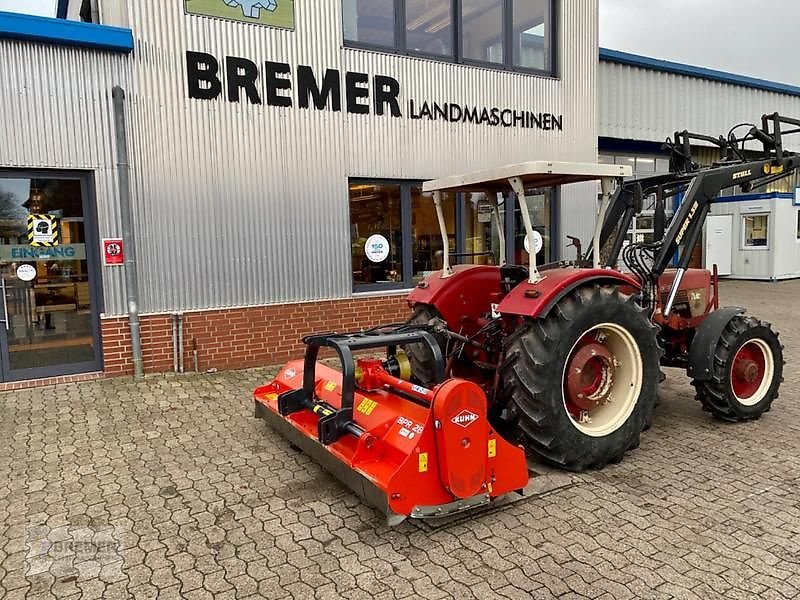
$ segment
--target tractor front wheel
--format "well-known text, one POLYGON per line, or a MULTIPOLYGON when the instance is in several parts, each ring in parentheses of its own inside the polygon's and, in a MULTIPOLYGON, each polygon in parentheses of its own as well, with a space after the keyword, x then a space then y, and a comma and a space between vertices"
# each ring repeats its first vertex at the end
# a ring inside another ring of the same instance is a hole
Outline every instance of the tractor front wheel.
POLYGON ((563 299, 543 319, 528 319, 506 340, 506 358, 501 368, 500 400, 506 420, 511 419, 519 441, 549 462, 572 471, 600 468, 611 462, 618 462, 627 450, 638 446, 640 435, 652 412, 659 378, 659 351, 653 326, 633 298, 620 293, 616 287, 587 286, 576 290, 563 299))
POLYGON ((744 315, 737 315, 728 324, 721 334, 714 351, 712 377, 706 381, 693 381, 699 402, 718 419, 730 421, 743 421, 756 419, 769 410, 773 401, 778 395, 778 389, 782 380, 782 373, 784 361, 782 348, 777 335, 766 322, 744 315))

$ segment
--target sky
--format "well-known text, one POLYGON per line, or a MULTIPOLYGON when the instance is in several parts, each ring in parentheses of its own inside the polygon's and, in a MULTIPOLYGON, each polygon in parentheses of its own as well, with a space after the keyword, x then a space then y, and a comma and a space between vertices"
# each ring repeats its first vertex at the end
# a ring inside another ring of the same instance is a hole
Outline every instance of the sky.
MULTIPOLYGON (((800 19, 800 0, 600 0, 600 43, 602 47, 796 85, 800 85, 800 68, 795 57, 797 30, 800 19)), ((0 9, 53 16, 55 9, 55 0, 0 0, 0 9)))

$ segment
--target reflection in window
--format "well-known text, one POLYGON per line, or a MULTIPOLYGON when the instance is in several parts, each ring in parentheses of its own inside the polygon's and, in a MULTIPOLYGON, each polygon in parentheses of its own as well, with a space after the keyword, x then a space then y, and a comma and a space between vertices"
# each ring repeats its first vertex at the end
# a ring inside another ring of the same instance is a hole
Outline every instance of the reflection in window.
POLYGON ((351 247, 353 283, 357 285, 384 283, 383 284, 403 282, 401 200, 401 186, 396 184, 374 184, 365 182, 350 184, 351 247))
MULTIPOLYGON (((412 187, 411 191, 412 207, 412 237, 413 275, 414 282, 418 282, 431 272, 442 269, 443 265, 443 248, 442 237, 434 204, 431 193, 423 194, 420 187, 412 187)), ((448 238, 450 253, 454 253, 456 248, 455 209, 455 194, 442 194, 442 206, 448 238)), ((450 262, 455 264, 455 259, 450 262)))
POLYGON ((503 29, 503 0, 463 0, 462 7, 462 54, 464 58, 483 62, 500 63, 504 62, 503 29))
POLYGON ((764 247, 768 246, 768 215, 764 214, 760 215, 752 215, 744 216, 744 243, 745 247, 764 247))
POLYGON ((464 203, 466 214, 466 235, 465 256, 458 262, 468 264, 482 264, 499 265, 501 243, 498 228, 498 218, 494 213, 495 205, 499 205, 499 222, 504 223, 505 207, 503 197, 499 193, 495 198, 483 193, 466 193, 464 203))
POLYGON ((550 0, 516 0, 513 6, 513 39, 514 65, 521 67, 539 70, 551 70, 550 46, 548 38, 551 20, 549 12, 550 6, 550 0))
MULTIPOLYGON (((542 236, 542 246, 536 257, 536 263, 540 265, 551 262, 551 212, 550 191, 535 190, 526 192, 526 200, 533 230, 542 236)), ((515 263, 525 265, 529 264, 529 255, 525 248, 525 241, 526 233, 521 209, 518 202, 514 215, 516 236, 514 245, 515 251, 515 263)))
POLYGON ((406 48, 411 51, 442 56, 453 56, 452 37, 452 5, 451 0, 406 0, 406 48))
POLYGON ((395 47, 395 33, 394 0, 343 0, 344 40, 388 47, 395 47))

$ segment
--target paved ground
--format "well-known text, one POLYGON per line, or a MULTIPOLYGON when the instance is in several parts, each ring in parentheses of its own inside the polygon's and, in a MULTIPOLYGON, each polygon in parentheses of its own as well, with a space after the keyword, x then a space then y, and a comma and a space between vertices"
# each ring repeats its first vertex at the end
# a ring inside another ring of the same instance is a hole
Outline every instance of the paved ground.
MULTIPOLYGON (((461 523, 432 530, 408 522, 394 529, 253 417, 249 391, 267 378, 267 370, 194 376, 152 376, 142 383, 119 379, 0 395, 0 561, 0 597, 141 598, 165 597, 276 598, 549 598, 791 598, 800 595, 800 395, 797 370, 790 367, 776 408, 758 422, 736 426, 714 422, 700 408, 682 374, 669 371, 655 422, 638 449, 622 463, 599 472, 575 477, 573 485, 461 523)), ((729 303, 744 303, 780 328, 791 366, 800 347, 800 322, 796 305, 800 281, 777 284, 735 283, 722 286, 729 303)))

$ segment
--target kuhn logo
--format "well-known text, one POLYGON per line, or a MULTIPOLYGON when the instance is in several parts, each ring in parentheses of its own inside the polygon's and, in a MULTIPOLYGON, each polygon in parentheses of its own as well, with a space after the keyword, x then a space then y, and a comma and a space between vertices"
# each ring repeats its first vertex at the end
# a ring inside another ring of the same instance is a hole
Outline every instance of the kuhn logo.
POLYGON ((478 415, 468 410, 464 409, 450 420, 455 424, 465 428, 467 427, 479 419, 478 415))

